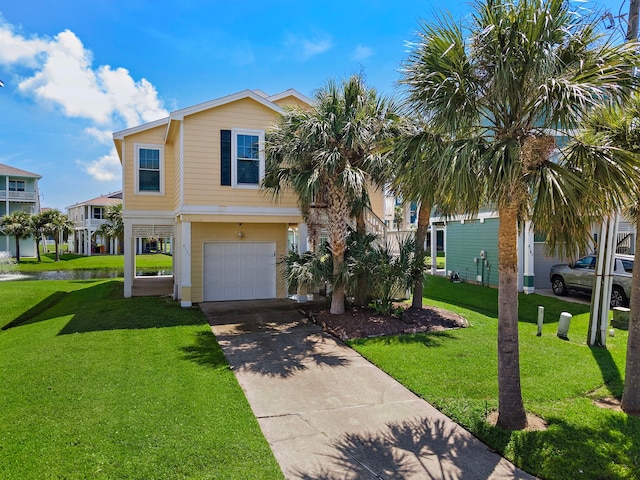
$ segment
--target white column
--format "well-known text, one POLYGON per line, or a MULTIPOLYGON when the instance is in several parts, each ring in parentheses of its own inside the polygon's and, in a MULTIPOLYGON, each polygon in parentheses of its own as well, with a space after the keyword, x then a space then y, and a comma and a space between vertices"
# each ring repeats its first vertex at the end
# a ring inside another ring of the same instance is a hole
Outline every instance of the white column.
POLYGON ((181 243, 180 247, 181 265, 181 276, 180 283, 181 291, 185 289, 189 291, 189 298, 185 299, 181 292, 181 307, 192 307, 191 294, 191 222, 183 222, 180 224, 181 228, 181 243))
POLYGON ((133 236, 132 221, 124 219, 124 297, 129 299, 132 295, 133 280, 135 275, 135 246, 136 240, 133 236))
POLYGON ((300 254, 305 253, 309 251, 308 236, 308 229, 306 223, 299 223, 298 226, 298 253, 300 254))
POLYGON ((432 275, 436 275, 437 271, 437 227, 435 223, 436 222, 432 222, 430 226, 431 246, 431 271, 432 275))
POLYGON ((523 290, 525 294, 532 294, 535 290, 534 284, 535 276, 534 267, 535 259, 534 236, 533 225, 531 221, 526 221, 523 230, 523 264, 524 268, 523 273, 523 290))

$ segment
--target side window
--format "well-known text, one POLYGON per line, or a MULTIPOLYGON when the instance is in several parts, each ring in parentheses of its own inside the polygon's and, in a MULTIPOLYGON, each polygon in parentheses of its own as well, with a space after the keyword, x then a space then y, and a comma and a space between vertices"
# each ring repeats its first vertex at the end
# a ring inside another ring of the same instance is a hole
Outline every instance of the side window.
POLYGON ((232 182, 233 186, 244 187, 258 187, 264 175, 264 132, 256 130, 233 130, 231 138, 232 182))
POLYGON ((147 145, 135 145, 136 159, 136 193, 150 193, 163 194, 163 149, 161 146, 147 145))
POLYGON ((622 265, 625 272, 628 273, 632 273, 633 271, 634 261, 630 260, 621 260, 622 265))
POLYGON ((595 257, 589 256, 590 257, 585 257, 578 260, 576 262, 574 267, 576 268, 585 269, 591 269, 595 268, 595 257))

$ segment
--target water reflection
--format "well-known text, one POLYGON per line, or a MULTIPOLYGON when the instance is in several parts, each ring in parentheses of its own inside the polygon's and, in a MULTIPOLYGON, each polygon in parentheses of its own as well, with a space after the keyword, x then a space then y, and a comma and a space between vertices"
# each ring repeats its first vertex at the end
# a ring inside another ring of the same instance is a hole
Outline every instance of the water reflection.
MULTIPOLYGON (((124 277, 124 271, 119 269, 102 269, 100 270, 68 270, 52 271, 30 272, 12 272, 5 275, 0 271, 0 280, 17 280, 21 281, 36 280, 86 280, 95 279, 118 278, 124 277)), ((156 270, 136 270, 136 276, 158 276, 173 275, 171 270, 156 270)))

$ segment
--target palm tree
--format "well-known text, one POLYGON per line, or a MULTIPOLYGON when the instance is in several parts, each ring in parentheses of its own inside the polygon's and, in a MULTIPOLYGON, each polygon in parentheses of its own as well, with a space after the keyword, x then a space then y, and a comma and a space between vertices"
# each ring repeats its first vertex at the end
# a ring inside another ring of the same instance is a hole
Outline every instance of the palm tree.
MULTIPOLYGON (((441 148, 444 143, 441 137, 430 132, 428 127, 418 120, 412 125, 406 125, 403 134, 397 138, 392 151, 392 159, 390 163, 392 183, 391 188, 407 201, 414 201, 418 203, 417 224, 415 235, 415 259, 423 259, 425 254, 424 246, 430 221, 431 210, 434 206, 438 182, 429 166, 431 159, 442 154, 441 148)), ((422 302, 424 283, 424 261, 421 267, 412 272, 413 282, 412 308, 422 309, 422 302)))
POLYGON ((330 312, 334 314, 345 313, 344 283, 339 278, 343 263, 347 237, 355 203, 362 202, 366 192, 367 181, 373 180, 376 172, 383 172, 385 157, 380 148, 380 144, 391 136, 396 116, 393 103, 377 95, 376 91, 367 87, 361 77, 353 76, 339 84, 331 80, 322 88, 316 92, 312 109, 288 109, 279 119, 274 129, 267 134, 266 149, 266 171, 263 186, 275 195, 279 194, 284 186, 290 186, 298 197, 302 212, 309 212, 316 202, 326 202, 326 213, 328 218, 329 244, 333 259, 333 292, 330 312))
MULTIPOLYGON (((604 150, 611 151, 613 155, 624 156, 631 155, 637 162, 640 157, 640 126, 637 121, 640 117, 640 96, 634 95, 623 107, 607 106, 593 112, 584 124, 581 132, 581 138, 585 144, 593 145, 593 151, 604 150)), ((622 408, 627 413, 640 416, 640 268, 634 268, 633 273, 630 303, 630 317, 624 387, 622 399, 622 408)), ((640 217, 638 213, 640 209, 640 184, 633 188, 628 200, 627 206, 624 210, 628 218, 636 222, 636 233, 635 254, 637 260, 640 249, 640 217)), ((629 177, 630 182, 640 183, 639 174, 629 177)))
POLYGON ((42 228, 44 234, 53 236, 55 243, 55 262, 59 261, 60 259, 59 243, 61 236, 68 234, 72 229, 72 224, 66 215, 56 209, 52 209, 44 212, 45 222, 42 228))
MULTIPOLYGON (((575 149, 572 156, 554 155, 558 150, 556 136, 570 136, 585 112, 606 98, 612 101, 624 99, 635 83, 632 72, 637 44, 612 45, 597 34, 597 19, 590 20, 570 11, 570 3, 560 0, 526 0, 518 1, 488 0, 475 3, 471 14, 459 25, 450 16, 440 17, 434 25, 424 24, 406 62, 402 82, 416 113, 428 118, 433 129, 455 140, 432 166, 441 186, 461 210, 474 215, 483 205, 494 204, 500 217, 498 232, 499 309, 498 320, 498 425, 507 429, 523 429, 527 424, 521 393, 518 340, 517 239, 519 220, 532 219, 537 229, 549 233, 550 246, 558 246, 570 231, 578 241, 565 243, 564 249, 579 248, 587 243, 587 228, 592 214, 576 215, 576 206, 596 204, 597 197, 608 195, 613 178, 618 176, 602 158, 579 155, 580 148, 575 149), (590 173, 603 182, 600 189, 588 189, 587 177, 590 173)), ((630 172, 632 167, 622 165, 619 171, 630 172)))
POLYGON ((97 235, 101 235, 107 238, 122 239, 124 232, 124 225, 122 217, 122 203, 117 203, 106 207, 105 216, 107 222, 102 224, 95 232, 97 235))
POLYGON ((36 243, 37 261, 41 262, 40 248, 40 244, 43 234, 42 229, 46 222, 46 217, 42 214, 45 212, 41 212, 31 216, 31 222, 32 228, 36 243))
POLYGON ((22 211, 17 211, 0 217, 0 230, 6 235, 15 237, 16 257, 17 262, 21 262, 20 251, 20 240, 28 238, 32 235, 33 231, 32 225, 30 219, 31 215, 22 211))

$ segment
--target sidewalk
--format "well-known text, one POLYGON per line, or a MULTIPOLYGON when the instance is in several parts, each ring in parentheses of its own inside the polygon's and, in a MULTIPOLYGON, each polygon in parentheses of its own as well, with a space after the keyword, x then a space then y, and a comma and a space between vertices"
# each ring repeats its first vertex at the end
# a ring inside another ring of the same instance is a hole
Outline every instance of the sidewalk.
POLYGON ((259 302, 218 302, 200 304, 219 342, 287 479, 534 479, 488 448, 459 426, 352 350, 322 332, 319 327, 305 320, 295 305, 281 300, 259 302))

